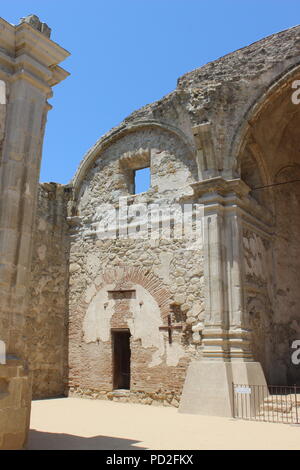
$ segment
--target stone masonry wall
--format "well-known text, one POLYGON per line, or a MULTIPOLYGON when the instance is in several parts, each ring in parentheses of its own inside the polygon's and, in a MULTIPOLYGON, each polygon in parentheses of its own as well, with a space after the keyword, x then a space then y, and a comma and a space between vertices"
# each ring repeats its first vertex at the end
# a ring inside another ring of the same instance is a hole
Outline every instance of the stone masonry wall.
POLYGON ((110 203, 117 203, 120 197, 131 195, 131 170, 151 166, 151 192, 161 196, 169 191, 176 191, 197 180, 198 176, 196 160, 190 150, 176 135, 169 132, 145 126, 142 130, 127 133, 123 138, 111 143, 102 153, 87 173, 81 186, 78 198, 78 215, 87 217, 94 216, 99 204, 110 203))
MULTIPOLYGON (((291 360, 293 349, 291 348, 293 341, 300 338, 300 325, 299 306, 300 302, 299 279, 300 261, 299 257, 300 227, 299 211, 300 207, 300 182, 294 183, 291 191, 291 185, 279 185, 274 189, 277 216, 276 221, 276 236, 274 240, 274 267, 276 274, 274 281, 275 290, 274 315, 272 319, 272 326, 271 345, 269 353, 271 383, 300 385, 300 365, 293 364, 291 360)), ((286 180, 291 181, 295 179, 297 174, 294 168, 288 172, 286 180)))
POLYGON ((97 236, 97 224, 103 215, 104 209, 101 204, 110 204, 118 208, 119 197, 125 197, 128 205, 157 203, 162 204, 180 203, 182 197, 190 198, 193 193, 189 185, 197 179, 197 169, 194 158, 185 145, 174 135, 149 128, 139 132, 130 133, 106 149, 99 157, 86 175, 78 195, 76 216, 70 219, 71 229, 70 252, 70 302, 69 359, 70 375, 69 379, 70 393, 108 399, 178 406, 188 364, 192 357, 201 357, 201 337, 197 325, 201 324, 204 312, 203 273, 203 253, 201 249, 192 249, 188 236, 181 239, 167 238, 152 239, 145 237, 132 239, 128 238, 102 239, 97 236), (129 328, 131 335, 131 382, 130 393, 120 397, 113 392, 112 336, 110 331, 114 328, 129 328), (126 181, 126 171, 144 164, 147 158, 151 166, 151 188, 146 193, 130 196, 130 188, 126 181), (135 291, 135 298, 119 300, 110 298, 109 291, 129 289, 135 291), (167 325, 167 316, 170 311, 173 323, 183 328, 172 331, 172 345, 168 339, 168 332, 159 328, 167 325))
POLYGON ((201 355, 199 333, 192 331, 192 326, 198 323, 203 311, 203 270, 201 254, 184 250, 184 243, 146 242, 90 240, 80 243, 73 243, 71 250, 70 279, 70 382, 71 392, 79 392, 94 396, 106 395, 112 391, 112 353, 111 328, 129 328, 131 333, 131 392, 135 401, 140 394, 142 402, 167 401, 166 394, 173 405, 178 403, 185 376, 186 368, 190 359, 201 355), (183 324, 183 331, 173 331, 172 336, 173 343, 169 345, 167 331, 160 331, 159 327, 167 324, 167 319, 163 316, 161 307, 147 287, 142 288, 141 283, 145 277, 156 283, 161 291, 167 289, 167 305, 172 305, 172 323, 183 324), (107 292, 117 289, 134 289, 137 294, 136 299, 128 301, 108 300, 107 292), (124 270, 136 272, 136 282, 117 279, 124 270), (109 282, 102 278, 112 269, 115 274, 109 282))
POLYGON ((64 394, 67 359, 67 322, 68 300, 68 250, 66 216, 65 191, 63 186, 53 183, 44 183, 39 186, 38 204, 33 245, 33 251, 30 294, 30 304, 27 317, 26 332, 28 347, 27 355, 30 369, 33 374, 33 398, 42 398, 64 394))

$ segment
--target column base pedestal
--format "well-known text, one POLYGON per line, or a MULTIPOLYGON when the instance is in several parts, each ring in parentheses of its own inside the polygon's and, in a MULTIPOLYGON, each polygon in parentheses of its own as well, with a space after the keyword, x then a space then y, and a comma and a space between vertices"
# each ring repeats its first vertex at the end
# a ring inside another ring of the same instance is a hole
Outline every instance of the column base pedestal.
POLYGON ((232 384, 255 385, 267 385, 260 362, 244 362, 235 360, 231 362, 213 361, 195 361, 191 363, 188 369, 179 407, 179 412, 185 413, 216 416, 233 417, 233 407, 232 384))
POLYGON ((6 364, 0 364, 0 450, 13 450, 24 449, 26 446, 30 421, 31 397, 31 375, 22 361, 17 359, 8 359, 6 364))

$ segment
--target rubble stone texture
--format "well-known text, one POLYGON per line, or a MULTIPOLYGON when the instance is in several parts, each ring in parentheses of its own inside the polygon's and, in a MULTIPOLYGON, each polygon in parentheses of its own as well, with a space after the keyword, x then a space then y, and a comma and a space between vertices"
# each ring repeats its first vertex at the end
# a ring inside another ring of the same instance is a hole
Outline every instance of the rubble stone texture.
MULTIPOLYGON (((299 245, 300 166, 299 155, 300 106, 292 103, 293 83, 300 78, 300 30, 298 26, 273 35, 188 73, 179 79, 176 90, 158 101, 135 112, 99 140, 84 157, 71 183, 64 186, 52 183, 37 185, 38 167, 36 159, 31 162, 32 146, 41 144, 41 123, 44 119, 47 92, 35 89, 15 89, 17 81, 10 84, 2 68, 4 88, 0 86, 1 190, 1 247, 3 260, 1 267, 2 304, 0 315, 2 339, 8 343, 9 351, 27 360, 33 375, 33 397, 41 398, 67 394, 112 400, 176 406, 189 402, 190 410, 232 413, 230 397, 231 379, 244 384, 259 380, 274 384, 300 384, 300 369, 291 362, 291 343, 300 336, 299 294, 298 281, 300 268, 299 245), (203 233, 200 242, 193 245, 188 234, 179 239, 162 236, 158 238, 100 238, 98 224, 107 221, 106 206, 121 211, 125 201, 134 221, 136 204, 158 204, 160 208, 197 204, 203 206, 203 233), (130 331, 130 390, 114 390, 113 331, 130 331), (133 194, 134 171, 148 166, 151 170, 151 188, 143 194, 133 194), (25 125, 31 126, 32 140, 17 140, 25 125), (191 386, 197 383, 197 394, 204 403, 199 405, 191 386), (23 193, 26 178, 33 191, 23 193), (18 193, 18 199, 13 198, 12 189, 18 193), (34 92, 34 100, 25 101, 34 92)), ((38 57, 44 41, 50 44, 47 27, 33 16, 15 28, 2 20, 0 34, 23 35, 37 35, 41 43, 35 49, 38 57)), ((48 79, 48 88, 66 76, 62 69, 49 63, 53 78, 48 79)), ((56 64, 67 55, 57 45, 52 46, 57 54, 56 64)))

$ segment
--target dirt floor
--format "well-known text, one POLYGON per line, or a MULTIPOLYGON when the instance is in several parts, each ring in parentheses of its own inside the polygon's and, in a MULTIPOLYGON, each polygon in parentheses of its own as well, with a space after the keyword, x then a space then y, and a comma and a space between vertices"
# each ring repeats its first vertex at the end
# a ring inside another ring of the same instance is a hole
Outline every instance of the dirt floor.
POLYGON ((116 450, 149 449, 154 450, 191 449, 300 449, 300 425, 276 424, 271 423, 251 422, 225 418, 181 414, 174 408, 141 405, 75 398, 59 398, 57 399, 37 400, 32 403, 31 428, 28 445, 28 449, 97 449, 116 450))

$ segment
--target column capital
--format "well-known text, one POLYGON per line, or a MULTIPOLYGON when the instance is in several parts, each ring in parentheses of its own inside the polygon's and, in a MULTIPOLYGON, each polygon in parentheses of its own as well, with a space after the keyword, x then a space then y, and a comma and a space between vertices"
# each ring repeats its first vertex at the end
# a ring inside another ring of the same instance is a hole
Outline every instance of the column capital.
POLYGON ((0 79, 4 79, 8 83, 17 79, 24 79, 30 82, 38 88, 43 90, 47 95, 47 97, 51 96, 51 87, 57 84, 68 76, 68 72, 61 68, 58 64, 68 57, 70 53, 49 38, 49 33, 50 29, 43 23, 32 23, 23 21, 19 25, 15 26, 0 18, 0 41, 1 45, 0 60, 0 79), (44 25, 44 27, 38 25, 44 25))
POLYGON ((265 231, 269 231, 274 223, 274 216, 270 209, 259 204, 251 195, 251 189, 243 180, 239 178, 228 180, 221 177, 217 177, 190 184, 194 194, 190 198, 205 206, 205 212, 218 211, 222 210, 238 212, 245 219, 253 221, 265 231))
POLYGON ((211 178, 191 184, 191 188, 192 187, 196 196, 201 197, 208 193, 216 193, 220 195, 224 196, 228 194, 233 193, 240 197, 246 196, 250 193, 251 189, 243 180, 239 178, 233 179, 225 179, 220 176, 218 176, 211 178))

